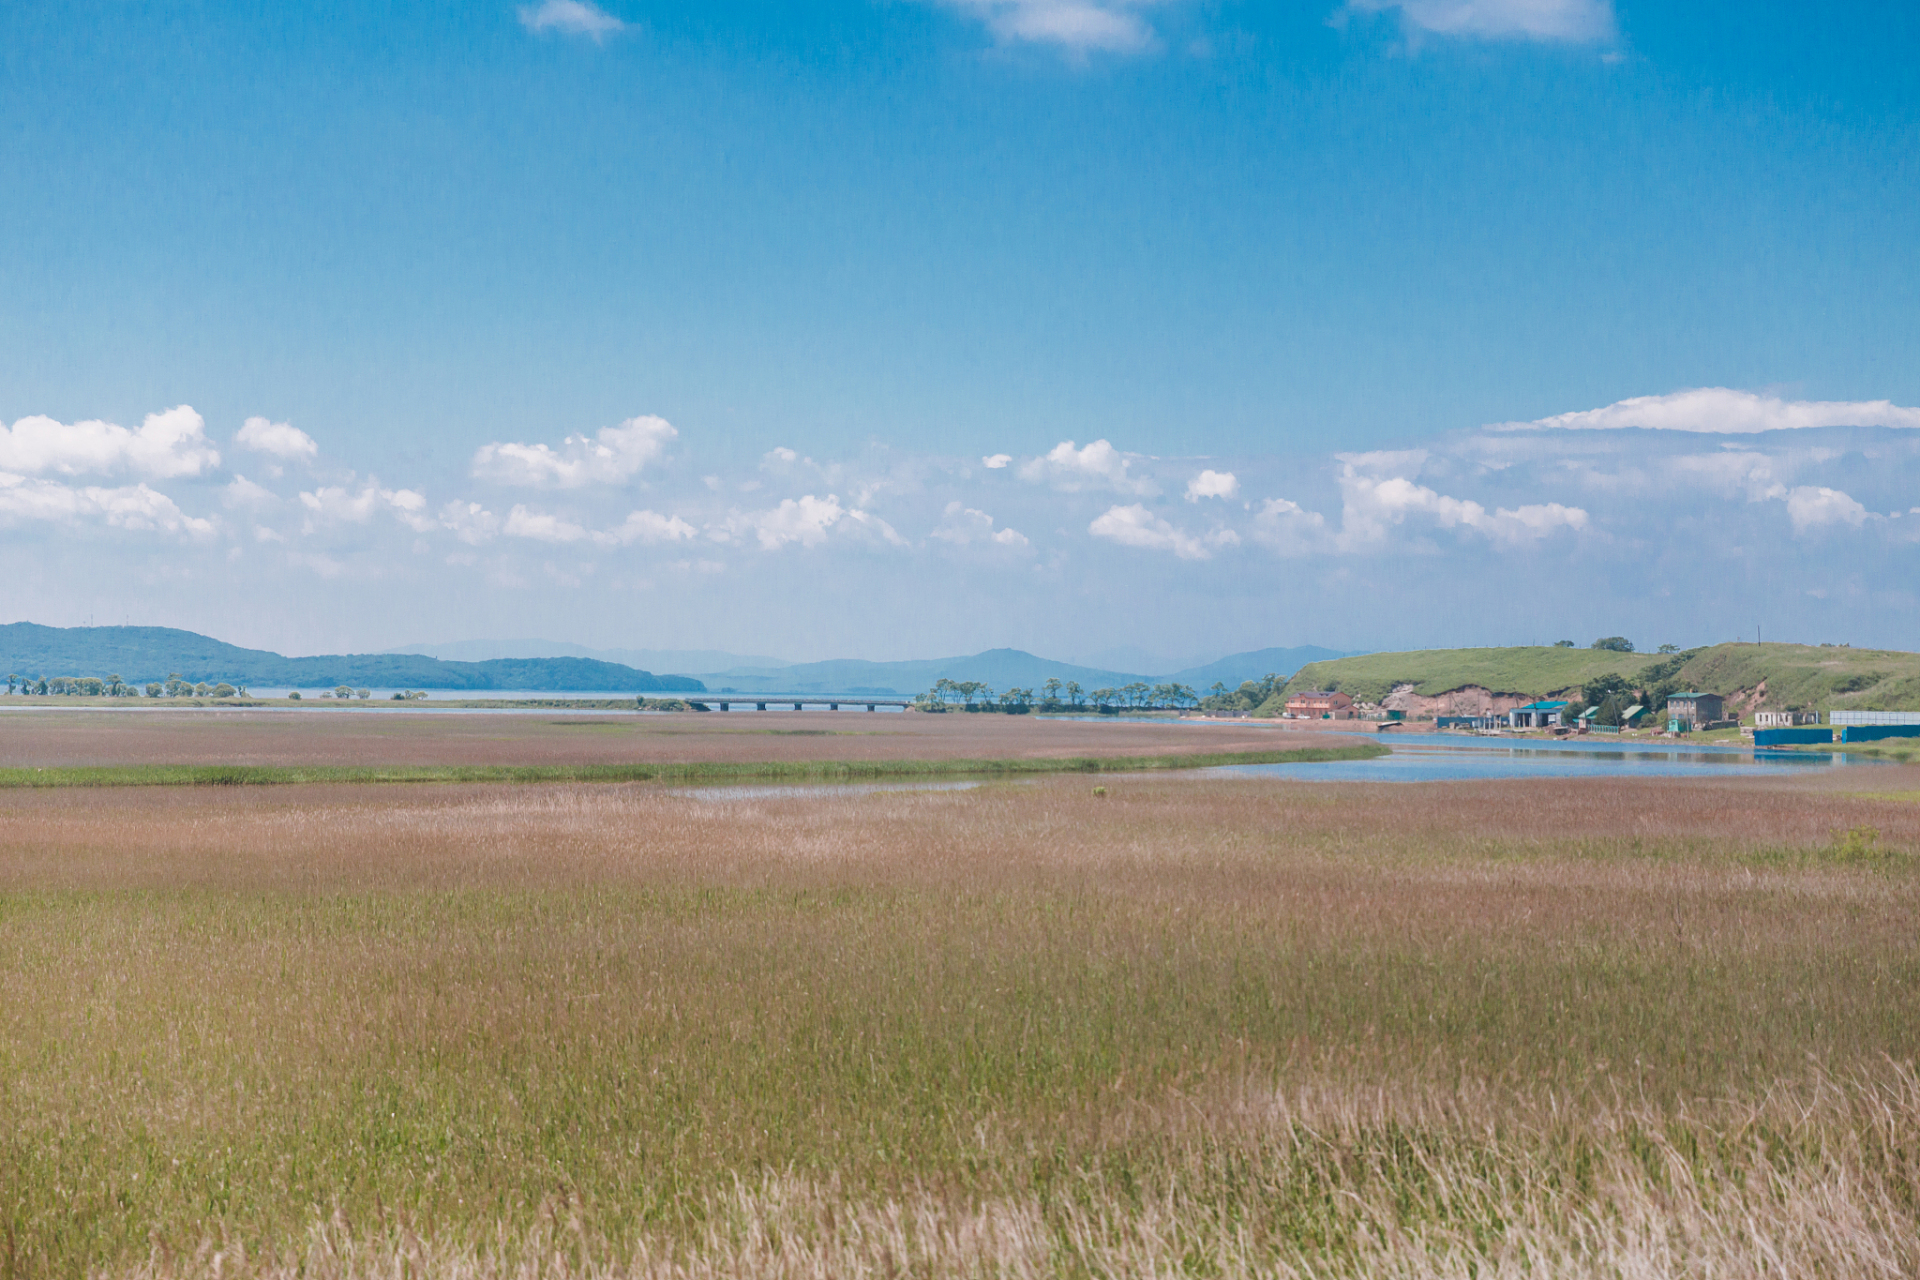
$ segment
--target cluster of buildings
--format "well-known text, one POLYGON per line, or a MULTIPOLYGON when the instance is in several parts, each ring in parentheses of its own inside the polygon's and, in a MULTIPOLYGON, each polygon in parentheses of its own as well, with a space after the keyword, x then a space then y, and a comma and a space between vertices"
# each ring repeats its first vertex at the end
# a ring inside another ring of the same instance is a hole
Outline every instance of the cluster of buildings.
MULTIPOLYGON (((1568 700, 1539 700, 1501 713, 1480 717, 1442 717, 1437 727, 1531 729, 1578 728, 1591 730, 1614 728, 1593 723, 1600 709, 1589 705, 1574 722, 1567 719, 1568 700)), ((1725 718, 1724 701, 1720 695, 1691 691, 1670 695, 1666 703, 1667 730, 1676 733, 1708 730, 1738 726, 1738 720, 1725 718)), ((1636 704, 1622 711, 1622 727, 1637 727, 1646 722, 1648 708, 1636 704)))
MULTIPOLYGON (((1593 722, 1600 708, 1587 706, 1574 721, 1566 716, 1570 700, 1539 700, 1519 706, 1472 715, 1436 715, 1435 728, 1476 731, 1579 729, 1583 731, 1618 732, 1620 728, 1639 728, 1650 724, 1648 708, 1637 704, 1624 710, 1620 726, 1602 726, 1593 722)), ((1688 690, 1667 696, 1664 725, 1669 734, 1739 727, 1738 717, 1728 717, 1722 695, 1688 690)), ((1334 690, 1310 690, 1289 695, 1284 715, 1289 719, 1344 720, 1360 718, 1363 711, 1350 695, 1334 690)), ((1846 731, 1862 738, 1889 736, 1920 736, 1920 713, 1833 712, 1832 724, 1852 726, 1846 731)), ((1779 738, 1779 731, 1820 725, 1819 713, 1799 711, 1759 711, 1753 715, 1753 728, 1779 738)), ((1401 711, 1386 711, 1383 718, 1395 721, 1403 719, 1401 711)))

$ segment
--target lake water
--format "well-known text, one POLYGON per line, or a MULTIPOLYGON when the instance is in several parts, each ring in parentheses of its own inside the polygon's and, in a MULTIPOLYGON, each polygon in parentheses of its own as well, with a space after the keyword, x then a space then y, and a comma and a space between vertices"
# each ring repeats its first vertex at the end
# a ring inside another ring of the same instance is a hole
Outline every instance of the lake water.
POLYGON ((1446 780, 1576 777, 1709 777, 1778 775, 1784 771, 1876 766, 1884 762, 1865 757, 1810 752, 1758 750, 1734 745, 1689 745, 1682 742, 1598 742, 1591 737, 1574 740, 1520 740, 1394 731, 1380 737, 1393 753, 1376 759, 1319 763, 1228 766, 1199 772, 1220 776, 1274 777, 1308 781, 1412 782, 1446 780))

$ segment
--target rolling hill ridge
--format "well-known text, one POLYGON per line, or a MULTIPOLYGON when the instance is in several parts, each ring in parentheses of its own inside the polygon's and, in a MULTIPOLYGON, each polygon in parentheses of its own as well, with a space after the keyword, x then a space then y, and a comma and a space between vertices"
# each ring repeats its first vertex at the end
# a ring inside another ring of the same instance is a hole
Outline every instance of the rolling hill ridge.
POLYGON ((157 627, 55 628, 24 622, 0 626, 0 677, 10 673, 33 676, 118 674, 134 685, 165 679, 174 672, 189 680, 249 685, 324 688, 343 684, 364 687, 486 691, 499 690, 645 692, 705 692, 705 684, 687 676, 661 675, 615 663, 572 657, 454 662, 419 655, 371 654, 288 657, 269 651, 240 648, 190 631, 157 627))
POLYGON ((585 656, 503 657, 464 661, 404 652, 293 657, 231 645, 204 635, 175 628, 133 626, 61 628, 22 622, 0 626, 0 673, 39 677, 116 674, 136 686, 178 674, 191 681, 270 687, 323 688, 339 686, 475 691, 527 691, 840 693, 909 696, 925 691, 941 678, 981 681, 996 688, 1042 687, 1048 678, 1078 682, 1087 690, 1141 681, 1185 683, 1202 691, 1216 681, 1232 686, 1270 674, 1288 675, 1305 663, 1339 657, 1338 651, 1313 647, 1257 649, 1169 675, 1150 676, 1063 663, 1011 648, 939 659, 882 662, 848 659, 775 666, 740 666, 704 677, 665 674, 585 656))

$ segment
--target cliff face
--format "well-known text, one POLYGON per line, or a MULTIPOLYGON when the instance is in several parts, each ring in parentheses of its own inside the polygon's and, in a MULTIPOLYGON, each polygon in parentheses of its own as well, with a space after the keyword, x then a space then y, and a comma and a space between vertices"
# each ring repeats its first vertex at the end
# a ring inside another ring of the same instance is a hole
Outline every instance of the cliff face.
POLYGON ((1533 694, 1496 692, 1480 686, 1472 685, 1437 695, 1423 695, 1415 692, 1412 684, 1402 684, 1387 695, 1380 704, 1384 709, 1404 711, 1411 718, 1435 716, 1478 716, 1502 713, 1537 700, 1533 694))

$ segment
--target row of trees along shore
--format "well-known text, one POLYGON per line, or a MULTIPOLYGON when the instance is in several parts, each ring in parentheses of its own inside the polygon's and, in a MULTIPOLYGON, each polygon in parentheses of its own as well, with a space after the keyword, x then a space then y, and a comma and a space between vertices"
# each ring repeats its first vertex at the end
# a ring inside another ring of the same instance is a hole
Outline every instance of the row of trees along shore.
POLYGON ((119 674, 111 674, 103 678, 88 676, 29 677, 14 673, 6 677, 7 695, 40 696, 126 697, 226 697, 247 696, 247 688, 226 683, 192 682, 175 673, 164 682, 148 682, 144 686, 127 682, 119 674))
POLYGON ((1114 688, 1085 689, 1077 682, 1048 678, 1038 690, 1016 687, 998 691, 985 682, 939 679, 929 691, 916 698, 913 706, 924 711, 994 712, 1007 714, 1081 712, 1112 714, 1122 710, 1247 710, 1272 696, 1286 680, 1271 674, 1260 681, 1247 682, 1234 692, 1217 682, 1204 698, 1189 686, 1174 682, 1155 684, 1138 681, 1114 688))
MULTIPOLYGON (((142 685, 127 682, 117 673, 102 678, 86 676, 31 677, 15 674, 6 676, 6 693, 10 696, 146 697, 151 699, 198 697, 226 698, 250 696, 246 687, 225 683, 193 682, 174 672, 165 682, 155 681, 142 685)), ((342 685, 316 696, 341 700, 371 698, 373 690, 342 685)), ((403 690, 391 695, 392 699, 408 701, 427 698, 425 691, 403 690)), ((298 690, 288 693, 289 699, 300 700, 304 697, 298 690)))

